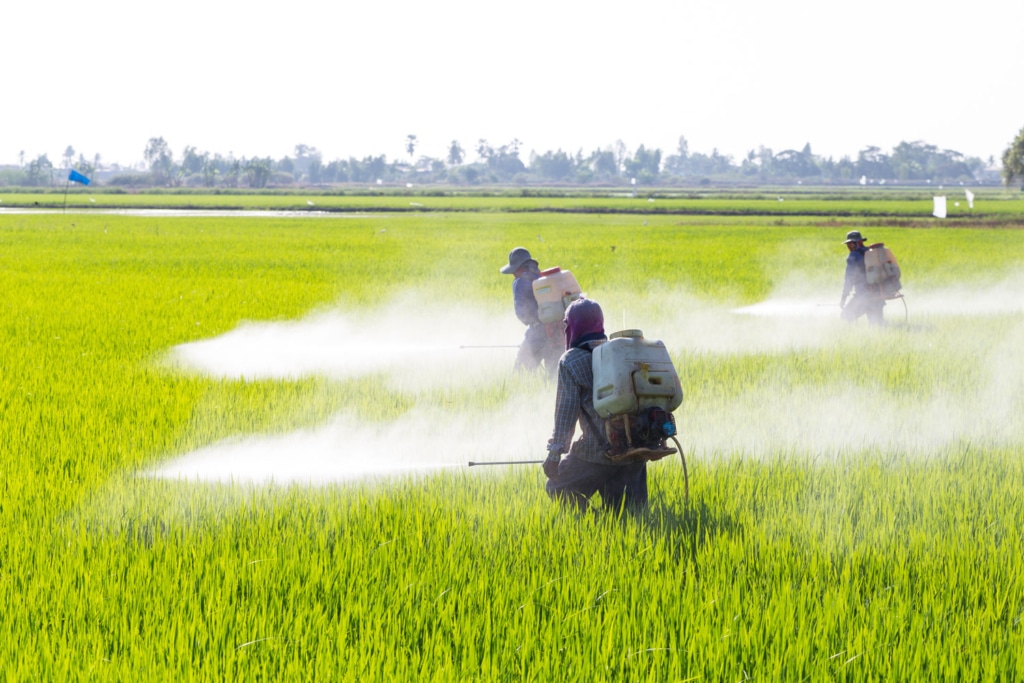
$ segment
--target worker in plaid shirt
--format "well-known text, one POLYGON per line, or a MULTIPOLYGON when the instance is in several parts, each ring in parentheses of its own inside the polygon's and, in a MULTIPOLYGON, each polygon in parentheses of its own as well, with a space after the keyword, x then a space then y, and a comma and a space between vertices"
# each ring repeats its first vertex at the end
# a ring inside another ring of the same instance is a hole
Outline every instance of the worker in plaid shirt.
POLYGON ((585 509, 591 496, 599 491, 604 506, 616 510, 623 506, 635 509, 646 507, 647 501, 646 461, 615 462, 606 456, 609 446, 603 430, 604 420, 596 413, 593 403, 593 376, 591 352, 595 345, 606 340, 602 308, 597 302, 582 298, 575 301, 567 308, 565 316, 566 351, 559 360, 554 429, 547 447, 548 455, 542 467, 548 478, 546 490, 552 497, 585 509), (578 422, 582 435, 569 445, 578 422))

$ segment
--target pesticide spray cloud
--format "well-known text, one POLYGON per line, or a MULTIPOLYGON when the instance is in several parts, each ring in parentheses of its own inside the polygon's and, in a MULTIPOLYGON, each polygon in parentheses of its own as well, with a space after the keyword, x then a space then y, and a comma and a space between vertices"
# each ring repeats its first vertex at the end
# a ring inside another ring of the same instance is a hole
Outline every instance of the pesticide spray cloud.
POLYGON ((337 311, 316 313, 303 320, 268 323, 247 323, 219 337, 181 345, 171 350, 169 360, 173 364, 214 377, 251 380, 270 379, 294 379, 310 376, 344 379, 382 373, 391 387, 432 389, 453 384, 467 385, 488 383, 500 376, 506 376, 516 350, 512 347, 522 339, 522 326, 513 318, 453 305, 447 306, 406 297, 380 310, 371 312, 343 313, 337 311))
POLYGON ((226 482, 323 483, 409 475, 466 465, 468 461, 537 459, 551 428, 553 385, 538 377, 526 381, 495 410, 438 404, 443 391, 471 391, 501 386, 509 377, 524 327, 514 318, 460 305, 446 305, 406 296, 379 310, 353 313, 319 312, 299 321, 244 324, 224 335, 175 347, 167 356, 169 366, 214 377, 252 381, 318 376, 334 380, 361 378, 413 399, 415 407, 396 421, 373 423, 359 420, 352 414, 339 415, 327 426, 273 437, 240 437, 213 444, 166 463, 150 474, 163 478, 226 482))
POLYGON ((953 364, 967 364, 979 370, 976 387, 916 394, 888 387, 882 376, 853 384, 808 384, 793 376, 761 377, 739 396, 726 401, 690 406, 685 417, 687 435, 695 451, 708 457, 728 453, 763 458, 780 453, 802 453, 822 457, 865 449, 926 455, 958 442, 1004 445, 1018 443, 1024 430, 1024 365, 1017 351, 1024 342, 1024 327, 1017 316, 1024 312, 1024 278, 1016 275, 985 285, 953 285, 931 290, 905 290, 912 324, 900 327, 906 314, 902 301, 889 302, 885 318, 898 326, 893 330, 868 330, 863 320, 853 326, 838 321, 839 307, 796 292, 801 278, 785 283, 769 300, 731 311, 737 317, 783 322, 788 331, 782 332, 768 324, 732 326, 743 331, 742 341, 726 341, 711 352, 743 353, 754 348, 804 350, 824 348, 869 348, 880 354, 906 352, 913 346, 953 364))
MULTIPOLYGON (((1014 274, 999 281, 985 284, 954 284, 936 288, 904 288, 908 310, 917 317, 984 316, 1024 313, 1024 275, 1014 274)), ((793 279, 781 286, 768 300, 733 310, 739 315, 800 320, 835 318, 839 316, 838 297, 841 290, 837 287, 833 292, 836 301, 830 302, 817 295, 807 295, 807 287, 799 285, 800 279, 793 279)), ((887 304, 890 311, 886 317, 899 318, 903 313, 903 302, 891 301, 887 304)))
POLYGON ((369 424, 349 415, 338 416, 327 426, 274 437, 232 439, 203 448, 165 464, 152 472, 153 476, 170 479, 232 483, 317 484, 353 481, 378 481, 391 477, 433 473, 455 467, 464 467, 472 460, 522 460, 539 451, 545 442, 550 419, 549 398, 531 395, 513 398, 502 408, 485 415, 472 411, 455 414, 436 408, 416 408, 397 421, 369 424))
MULTIPOLYGON (((174 366, 216 377, 251 380, 296 378, 313 375, 334 379, 367 378, 411 398, 415 407, 393 422, 365 423, 350 414, 339 415, 327 426, 274 437, 241 436, 197 450, 161 466, 149 474, 172 479, 292 483, 361 480, 436 471, 463 466, 469 461, 538 459, 553 424, 554 383, 510 381, 515 350, 523 329, 509 313, 498 314, 407 297, 375 312, 321 312, 299 321, 246 324, 222 336, 176 347, 169 354, 174 366), (470 405, 439 405, 438 390, 487 390, 508 385, 504 403, 486 410, 470 405)), ((910 397, 876 382, 805 381, 804 377, 761 375, 738 395, 693 402, 694 388, 683 386, 688 398, 677 414, 683 448, 698 461, 730 454, 766 458, 781 452, 826 456, 869 448, 926 454, 958 440, 1015 443, 1024 431, 1024 365, 1017 352, 1024 340, 1024 323, 984 334, 986 315, 1019 315, 1024 301, 1024 281, 1014 278, 988 286, 907 293, 921 330, 890 339, 894 345, 914 344, 959 359, 970 358, 984 377, 971 396, 939 391, 910 397), (964 324, 927 325, 927 320, 947 320, 964 315, 964 324)), ((704 362, 713 356, 800 353, 849 346, 851 338, 872 342, 893 331, 868 330, 862 322, 852 327, 838 320, 838 310, 802 293, 807 285, 789 282, 764 303, 733 310, 712 306, 684 293, 652 290, 644 298, 602 298, 607 331, 634 327, 665 343, 678 362, 704 362)))

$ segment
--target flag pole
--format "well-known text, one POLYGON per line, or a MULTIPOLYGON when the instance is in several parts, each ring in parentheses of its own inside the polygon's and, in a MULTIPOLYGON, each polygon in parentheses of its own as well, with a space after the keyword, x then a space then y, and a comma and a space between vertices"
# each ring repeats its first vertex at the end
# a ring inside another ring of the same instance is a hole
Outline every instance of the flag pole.
POLYGON ((66 215, 66 203, 68 187, 70 182, 70 173, 68 177, 66 180, 64 198, 63 211, 66 215))

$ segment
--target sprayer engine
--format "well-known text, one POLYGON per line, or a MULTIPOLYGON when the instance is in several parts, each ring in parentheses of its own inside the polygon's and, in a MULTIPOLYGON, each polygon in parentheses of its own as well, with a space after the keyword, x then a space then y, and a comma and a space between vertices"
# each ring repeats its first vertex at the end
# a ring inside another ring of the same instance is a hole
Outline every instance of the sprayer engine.
POLYGON ((657 460, 671 454, 676 453, 675 449, 667 446, 667 440, 674 437, 677 432, 674 416, 670 412, 658 407, 652 407, 642 411, 637 416, 621 415, 605 420, 605 431, 610 446, 608 457, 614 461, 633 460, 657 460))

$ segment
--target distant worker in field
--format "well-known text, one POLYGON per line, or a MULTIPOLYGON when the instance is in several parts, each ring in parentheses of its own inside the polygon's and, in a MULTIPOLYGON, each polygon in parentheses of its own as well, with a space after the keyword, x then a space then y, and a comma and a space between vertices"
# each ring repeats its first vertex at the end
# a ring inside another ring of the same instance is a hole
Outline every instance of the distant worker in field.
POLYGON ((512 289, 515 314, 527 328, 514 365, 517 370, 535 370, 543 363, 548 374, 553 377, 557 368, 558 360, 563 350, 563 326, 561 321, 542 323, 538 314, 538 302, 535 295, 533 284, 541 275, 538 263, 524 247, 516 247, 509 253, 508 264, 501 268, 500 273, 514 275, 512 289))
POLYGON ((596 342, 606 340, 602 308, 597 302, 581 298, 569 304, 565 314, 565 351, 558 363, 558 378, 553 432, 547 446, 547 457, 543 463, 543 469, 548 479, 545 489, 551 497, 575 505, 581 510, 587 509, 589 498, 599 491, 604 508, 617 510, 622 506, 635 510, 646 508, 648 498, 646 461, 617 462, 606 456, 611 448, 603 429, 604 421, 594 408, 592 352, 596 342), (582 435, 569 445, 578 423, 582 435))
POLYGON ((846 263, 845 279, 840 301, 841 319, 852 322, 865 315, 871 325, 884 325, 883 310, 886 299, 878 292, 869 287, 865 264, 865 255, 868 251, 864 238, 858 230, 847 232, 845 243, 849 251, 846 263), (853 296, 847 303, 852 290, 853 296))

